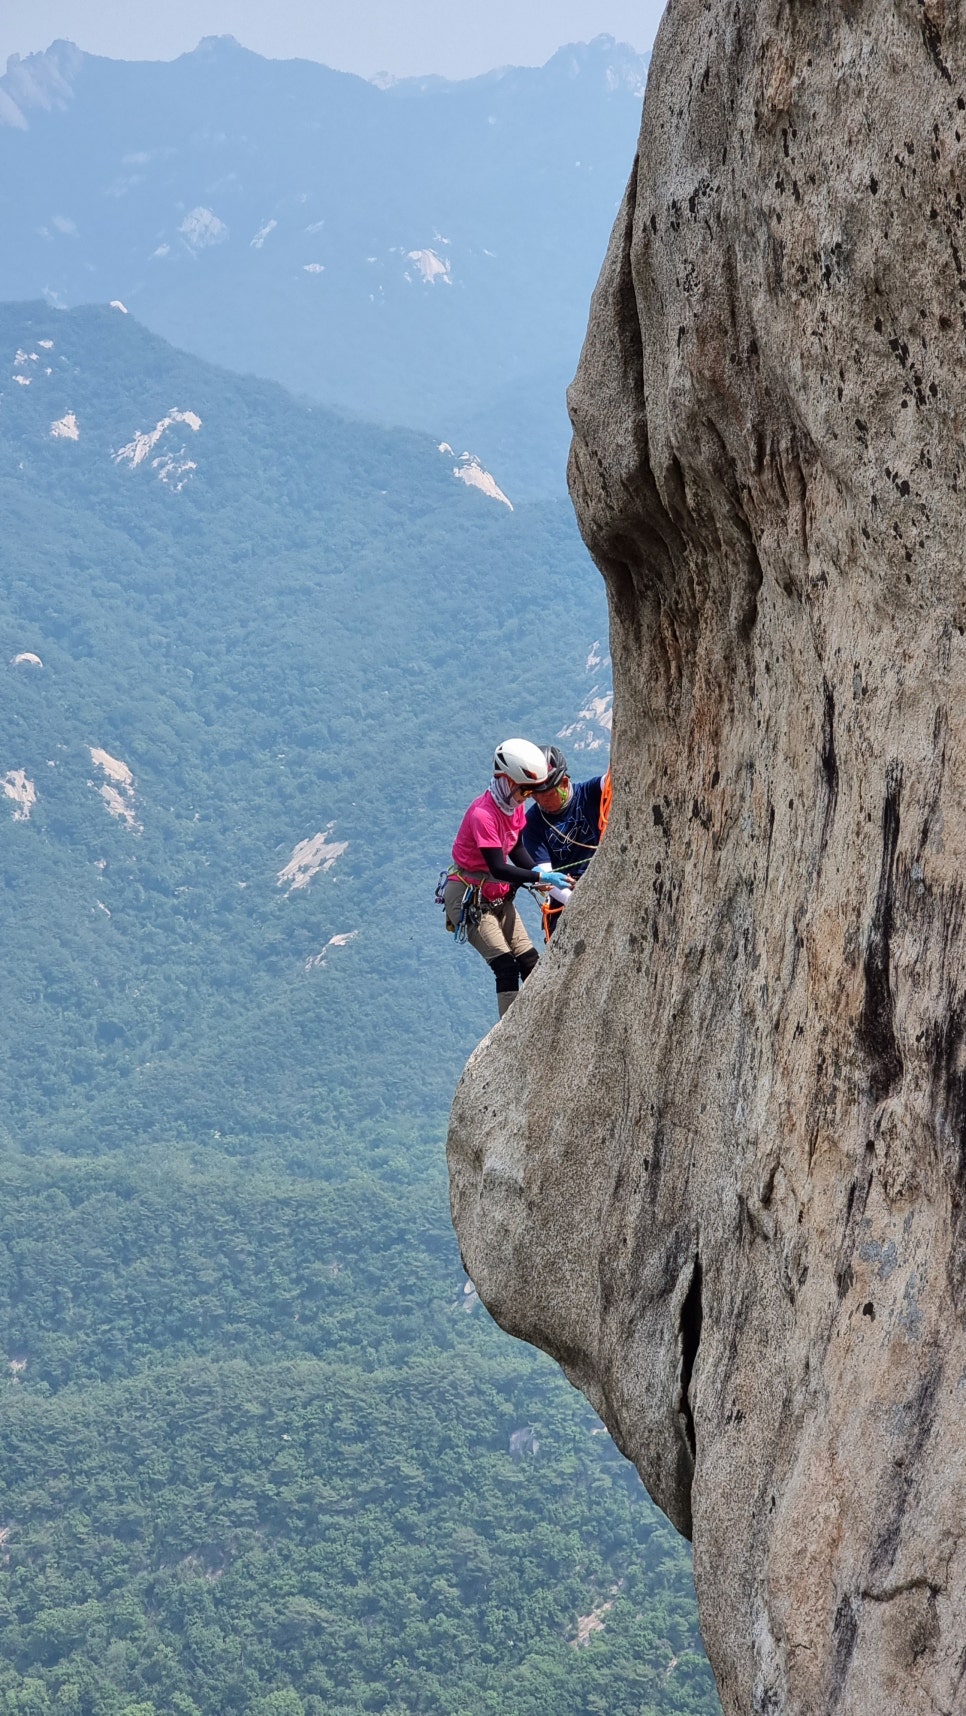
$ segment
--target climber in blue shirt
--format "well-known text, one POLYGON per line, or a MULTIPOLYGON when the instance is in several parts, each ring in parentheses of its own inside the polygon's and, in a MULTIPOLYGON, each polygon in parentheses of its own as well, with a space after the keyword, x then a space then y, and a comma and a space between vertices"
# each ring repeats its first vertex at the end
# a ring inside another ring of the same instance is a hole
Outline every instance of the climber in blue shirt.
MULTIPOLYGON (((598 846, 601 832, 601 814, 602 776, 574 784, 569 780, 565 756, 558 746, 542 747, 548 763, 548 778, 533 795, 533 802, 527 811, 522 841, 533 861, 565 874, 572 885, 585 871, 598 846)), ((549 939, 568 896, 554 887, 552 901, 543 907, 545 936, 549 939)))

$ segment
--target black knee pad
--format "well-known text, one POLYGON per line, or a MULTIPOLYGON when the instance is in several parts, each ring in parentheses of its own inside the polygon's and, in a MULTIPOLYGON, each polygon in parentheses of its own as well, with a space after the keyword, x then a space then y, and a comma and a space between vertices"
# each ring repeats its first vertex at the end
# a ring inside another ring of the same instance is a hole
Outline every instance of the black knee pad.
POLYGON ((489 963, 494 973, 497 993, 517 992, 519 980, 518 973, 518 961, 510 954, 501 954, 494 957, 489 963))
POLYGON ((521 979, 524 982, 539 962, 539 953, 532 947, 516 959, 515 963, 521 979))

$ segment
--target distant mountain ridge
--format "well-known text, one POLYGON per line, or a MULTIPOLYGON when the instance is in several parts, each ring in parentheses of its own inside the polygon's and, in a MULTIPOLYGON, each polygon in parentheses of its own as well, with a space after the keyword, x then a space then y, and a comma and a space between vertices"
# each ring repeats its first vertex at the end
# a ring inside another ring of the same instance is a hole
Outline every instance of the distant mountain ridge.
POLYGON ((254 372, 366 418, 425 429, 456 448, 478 452, 510 499, 562 490, 568 431, 563 395, 579 351, 589 298, 633 154, 647 61, 608 37, 563 49, 542 68, 510 68, 462 83, 410 78, 384 88, 309 62, 270 62, 219 36, 172 63, 121 63, 89 56, 65 41, 9 66, 0 89, 0 297, 17 300, 43 296, 54 306, 119 299, 150 326, 180 346, 240 371, 254 372))
POLYGON ((606 34, 602 34, 587 43, 569 44, 560 48, 542 68, 505 65, 468 79, 456 80, 434 75, 397 78, 389 75, 368 80, 380 88, 399 96, 429 94, 456 93, 469 87, 479 88, 509 81, 532 79, 535 72, 542 72, 562 80, 580 77, 586 69, 588 56, 599 52, 606 56, 605 84, 610 91, 625 87, 638 100, 643 100, 649 55, 640 55, 631 47, 606 34))

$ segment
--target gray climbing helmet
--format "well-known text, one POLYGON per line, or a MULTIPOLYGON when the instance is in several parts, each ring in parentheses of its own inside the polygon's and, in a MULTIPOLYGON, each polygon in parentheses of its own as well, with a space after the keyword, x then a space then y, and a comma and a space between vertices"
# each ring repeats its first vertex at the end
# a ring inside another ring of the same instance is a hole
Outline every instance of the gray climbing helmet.
POLYGON ((541 790, 548 790, 558 786, 567 775, 567 763, 565 755, 560 748, 554 745, 542 747, 547 766, 547 774, 546 779, 541 790))

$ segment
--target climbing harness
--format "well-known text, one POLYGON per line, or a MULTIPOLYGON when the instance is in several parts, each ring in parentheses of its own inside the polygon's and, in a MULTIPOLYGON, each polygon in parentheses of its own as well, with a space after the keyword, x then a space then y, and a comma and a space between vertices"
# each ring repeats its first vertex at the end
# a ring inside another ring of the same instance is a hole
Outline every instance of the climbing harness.
MULTIPOLYGON (((463 882, 465 887, 456 924, 451 923, 447 915, 445 926, 447 932, 453 934, 457 945, 462 945, 467 941, 469 932, 478 928, 484 913, 501 914, 508 895, 504 895, 495 900, 487 901, 482 894, 482 883, 470 881, 455 865, 440 872, 435 892, 435 904, 445 907, 445 891, 449 882, 456 880, 463 882)), ((543 912, 545 906, 543 890, 526 884, 518 884, 513 891, 527 891, 537 900, 543 912)))

